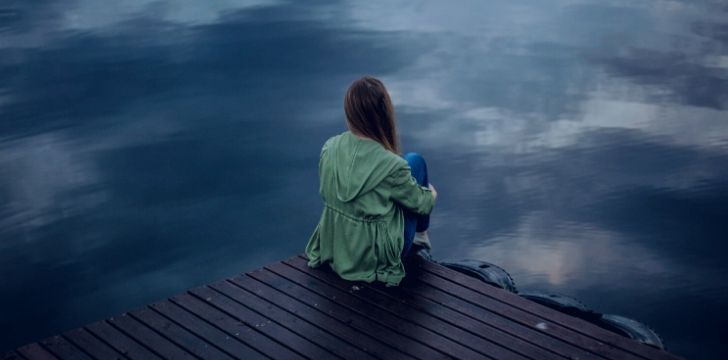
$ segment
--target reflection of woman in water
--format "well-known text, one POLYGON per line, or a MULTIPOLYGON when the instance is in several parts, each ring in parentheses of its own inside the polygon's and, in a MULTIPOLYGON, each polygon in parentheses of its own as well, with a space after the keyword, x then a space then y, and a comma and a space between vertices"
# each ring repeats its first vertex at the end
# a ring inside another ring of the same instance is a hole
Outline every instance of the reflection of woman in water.
POLYGON ((381 281, 389 286, 398 285, 405 275, 404 263, 420 249, 430 250, 430 245, 426 231, 429 225, 429 215, 434 205, 437 192, 429 183, 425 161, 419 154, 409 153, 401 157, 392 102, 382 82, 372 77, 364 77, 352 83, 346 94, 344 106, 349 130, 328 139, 322 147, 319 164, 320 194, 324 202, 324 208, 319 222, 306 247, 309 267, 317 267, 327 262, 343 279, 366 282, 381 281))

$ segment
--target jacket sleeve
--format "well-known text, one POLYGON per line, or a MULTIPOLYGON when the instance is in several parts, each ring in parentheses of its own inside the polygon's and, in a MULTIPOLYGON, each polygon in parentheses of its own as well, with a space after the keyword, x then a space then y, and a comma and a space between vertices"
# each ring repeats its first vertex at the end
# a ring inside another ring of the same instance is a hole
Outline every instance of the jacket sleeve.
POLYGON ((389 187, 391 200, 412 211, 419 214, 429 214, 432 210, 434 206, 435 200, 430 189, 419 185, 411 174, 411 170, 409 166, 404 166, 396 169, 384 179, 389 187))

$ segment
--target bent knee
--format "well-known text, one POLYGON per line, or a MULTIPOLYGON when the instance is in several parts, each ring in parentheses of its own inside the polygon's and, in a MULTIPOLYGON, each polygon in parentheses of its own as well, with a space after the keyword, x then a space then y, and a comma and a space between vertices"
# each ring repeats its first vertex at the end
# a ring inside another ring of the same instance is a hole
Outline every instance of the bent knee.
POLYGON ((425 161, 423 157, 418 153, 414 152, 407 152, 403 157, 410 165, 411 166, 415 165, 420 166, 424 165, 425 161))

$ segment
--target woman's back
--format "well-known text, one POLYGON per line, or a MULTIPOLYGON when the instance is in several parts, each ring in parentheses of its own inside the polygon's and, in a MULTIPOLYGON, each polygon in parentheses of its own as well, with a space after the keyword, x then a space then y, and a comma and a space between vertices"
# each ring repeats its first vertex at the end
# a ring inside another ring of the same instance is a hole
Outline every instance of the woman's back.
POLYGON ((326 262, 344 279, 371 282, 377 280, 396 286, 405 275, 400 257, 404 244, 404 222, 402 207, 425 214, 430 212, 434 204, 434 199, 429 190, 418 185, 412 178, 408 164, 403 158, 385 149, 377 142, 359 137, 347 131, 328 140, 323 147, 319 164, 320 193, 324 202, 324 209, 319 223, 306 248, 310 266, 317 267, 326 262))
POLYGON ((329 139, 323 147, 319 165, 320 193, 325 203, 341 210, 354 217, 371 219, 391 213, 396 205, 382 192, 387 189, 381 183, 395 168, 408 166, 406 161, 397 155, 386 150, 379 144, 372 140, 357 137, 350 132, 345 132, 329 139))

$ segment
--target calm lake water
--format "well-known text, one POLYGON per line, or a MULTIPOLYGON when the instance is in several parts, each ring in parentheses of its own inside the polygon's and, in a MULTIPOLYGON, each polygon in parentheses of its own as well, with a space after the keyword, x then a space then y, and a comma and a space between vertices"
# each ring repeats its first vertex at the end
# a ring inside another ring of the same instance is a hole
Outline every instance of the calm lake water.
POLYGON ((0 308, 1 350, 127 310, 213 280, 239 273, 302 252, 321 210, 316 171, 320 147, 327 138, 344 130, 343 95, 350 82, 367 73, 382 78, 394 98, 404 150, 417 150, 428 159, 432 181, 440 193, 431 226, 435 259, 479 258, 509 269, 519 288, 572 295, 597 311, 633 317, 655 328, 672 352, 692 358, 726 358, 725 327, 728 322, 728 220, 728 5, 722 1, 459 1, 314 2, 254 1, 176 1, 12 0, 0 2, 0 308))

